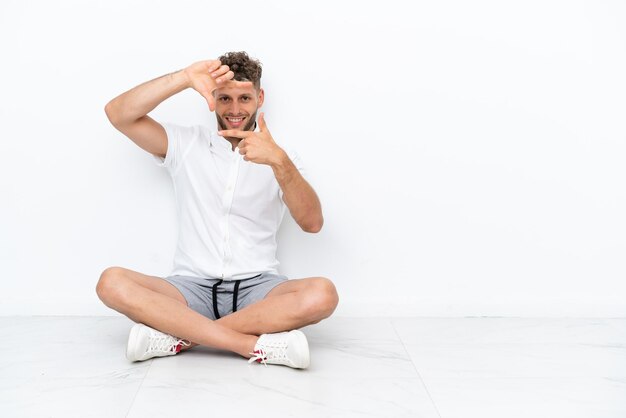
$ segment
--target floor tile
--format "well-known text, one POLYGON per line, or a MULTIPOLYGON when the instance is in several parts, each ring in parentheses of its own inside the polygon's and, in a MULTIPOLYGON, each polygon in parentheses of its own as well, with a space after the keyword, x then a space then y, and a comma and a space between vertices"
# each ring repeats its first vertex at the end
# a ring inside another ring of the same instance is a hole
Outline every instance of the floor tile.
POLYGON ((3 417, 107 417, 124 416, 130 407, 150 364, 146 363, 131 364, 125 359, 122 346, 126 337, 129 321, 122 318, 56 318, 44 317, 22 318, 2 317, 0 321, 0 331, 5 335, 10 335, 12 343, 0 346, 0 403, 3 417))
POLYGON ((393 325, 402 341, 407 344, 438 343, 461 344, 484 343, 553 343, 599 345, 603 347, 611 346, 626 347, 626 319, 532 318, 396 318, 391 320, 393 325))
POLYGON ((487 378, 427 378, 425 382, 442 418, 466 418, 470 417, 491 418, 621 418, 626 417, 626 381, 597 378, 513 378, 509 379, 487 378))
POLYGON ((303 329, 309 341, 312 365, 306 370, 295 370, 284 366, 251 364, 237 355, 199 347, 174 357, 155 359, 131 410, 130 417, 149 415, 164 416, 196 411, 210 404, 212 412, 244 417, 254 413, 260 416, 269 416, 273 410, 276 416, 325 417, 379 416, 384 417, 438 417, 436 410, 403 346, 388 320, 372 320, 369 324, 362 320, 340 318, 303 329))
POLYGON ((250 364, 238 355, 200 347, 176 356, 132 364, 125 359, 124 350, 132 322, 122 317, 0 317, 0 332, 11 337, 9 343, 0 346, 0 393, 1 417, 124 417, 200 415, 256 416, 341 417, 534 417, 592 417, 609 418, 626 416, 626 319, 462 318, 333 318, 303 329, 309 340, 312 360, 310 368, 304 371, 278 366, 250 364))
POLYGON ((626 376, 626 347, 604 347, 580 345, 552 344, 507 344, 491 343, 489 344, 407 344, 406 348, 422 378, 434 377, 443 378, 467 377, 490 378, 535 377, 594 377, 621 378, 626 376))
POLYGON ((377 378, 359 379, 351 377, 323 377, 303 372, 284 370, 272 366, 250 373, 246 378, 234 372, 229 375, 217 373, 198 378, 181 375, 181 370, 164 377, 157 373, 149 373, 136 398, 128 417, 163 417, 193 415, 205 413, 209 416, 248 417, 252 416, 301 417, 414 417, 437 418, 438 414, 420 379, 414 378, 377 378))

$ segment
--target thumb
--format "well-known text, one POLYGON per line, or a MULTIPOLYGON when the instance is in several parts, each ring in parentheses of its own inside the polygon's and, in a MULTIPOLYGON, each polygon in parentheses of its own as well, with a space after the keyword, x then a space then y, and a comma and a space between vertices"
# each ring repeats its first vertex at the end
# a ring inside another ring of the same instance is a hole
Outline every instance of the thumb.
POLYGON ((268 131, 267 126, 264 119, 264 114, 265 113, 261 112, 258 119, 260 131, 262 132, 266 132, 268 131))
POLYGON ((215 111, 215 100, 212 94, 210 94, 204 96, 207 101, 210 111, 215 111))

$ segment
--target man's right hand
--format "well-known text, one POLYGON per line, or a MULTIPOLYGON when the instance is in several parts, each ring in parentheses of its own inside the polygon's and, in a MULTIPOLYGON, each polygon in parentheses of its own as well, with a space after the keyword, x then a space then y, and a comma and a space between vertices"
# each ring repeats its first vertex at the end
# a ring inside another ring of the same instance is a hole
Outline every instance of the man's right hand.
POLYGON ((215 111, 215 99, 213 95, 214 90, 222 86, 231 84, 235 85, 247 83, 243 82, 232 81, 234 74, 227 65, 222 65, 219 60, 207 60, 194 63, 183 70, 189 81, 189 86, 196 90, 206 99, 211 111, 215 111))
POLYGON ((110 101, 105 107, 106 114, 113 126, 143 149, 155 155, 164 157, 167 151, 168 142, 165 130, 160 124, 148 116, 153 109, 171 96, 191 87, 200 93, 206 100, 211 111, 215 111, 216 101, 213 95, 215 89, 225 87, 245 87, 252 82, 242 82, 233 80, 234 74, 229 68, 218 60, 208 60, 195 63, 186 68, 143 83, 121 94, 110 101))

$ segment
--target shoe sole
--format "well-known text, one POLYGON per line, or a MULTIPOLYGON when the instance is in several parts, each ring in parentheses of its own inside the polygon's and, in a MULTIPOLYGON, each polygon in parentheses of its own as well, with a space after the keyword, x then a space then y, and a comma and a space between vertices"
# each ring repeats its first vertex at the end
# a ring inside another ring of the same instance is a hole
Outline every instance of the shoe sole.
POLYGON ((130 332, 126 350, 126 356, 129 361, 133 362, 138 361, 132 350, 136 345, 136 340, 137 342, 139 332, 141 331, 142 325, 140 324, 135 324, 130 332))
MULTIPOLYGON (((296 368, 305 369, 309 367, 310 363, 310 355, 308 341, 305 334, 298 330, 294 330, 295 335, 297 339, 296 338, 296 343, 299 348, 303 346, 306 350, 306 356, 302 360, 303 366, 297 365, 296 368)), ((298 352, 303 351, 299 349, 298 352)))

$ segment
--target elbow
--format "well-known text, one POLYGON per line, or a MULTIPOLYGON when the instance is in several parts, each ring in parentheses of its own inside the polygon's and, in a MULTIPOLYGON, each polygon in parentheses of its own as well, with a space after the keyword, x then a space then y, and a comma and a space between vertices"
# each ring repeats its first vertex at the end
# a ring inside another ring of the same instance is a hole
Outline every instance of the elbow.
POLYGON ((113 126, 117 127, 119 123, 119 114, 118 107, 115 102, 115 98, 106 104, 104 110, 106 115, 110 122, 113 126))
POLYGON ((320 215, 320 218, 305 224, 301 225, 302 230, 308 233, 316 233, 320 232, 323 226, 323 219, 320 215))
POLYGON ((114 105, 112 104, 112 100, 105 105, 105 106, 104 110, 107 117, 112 124, 114 124, 114 105))

